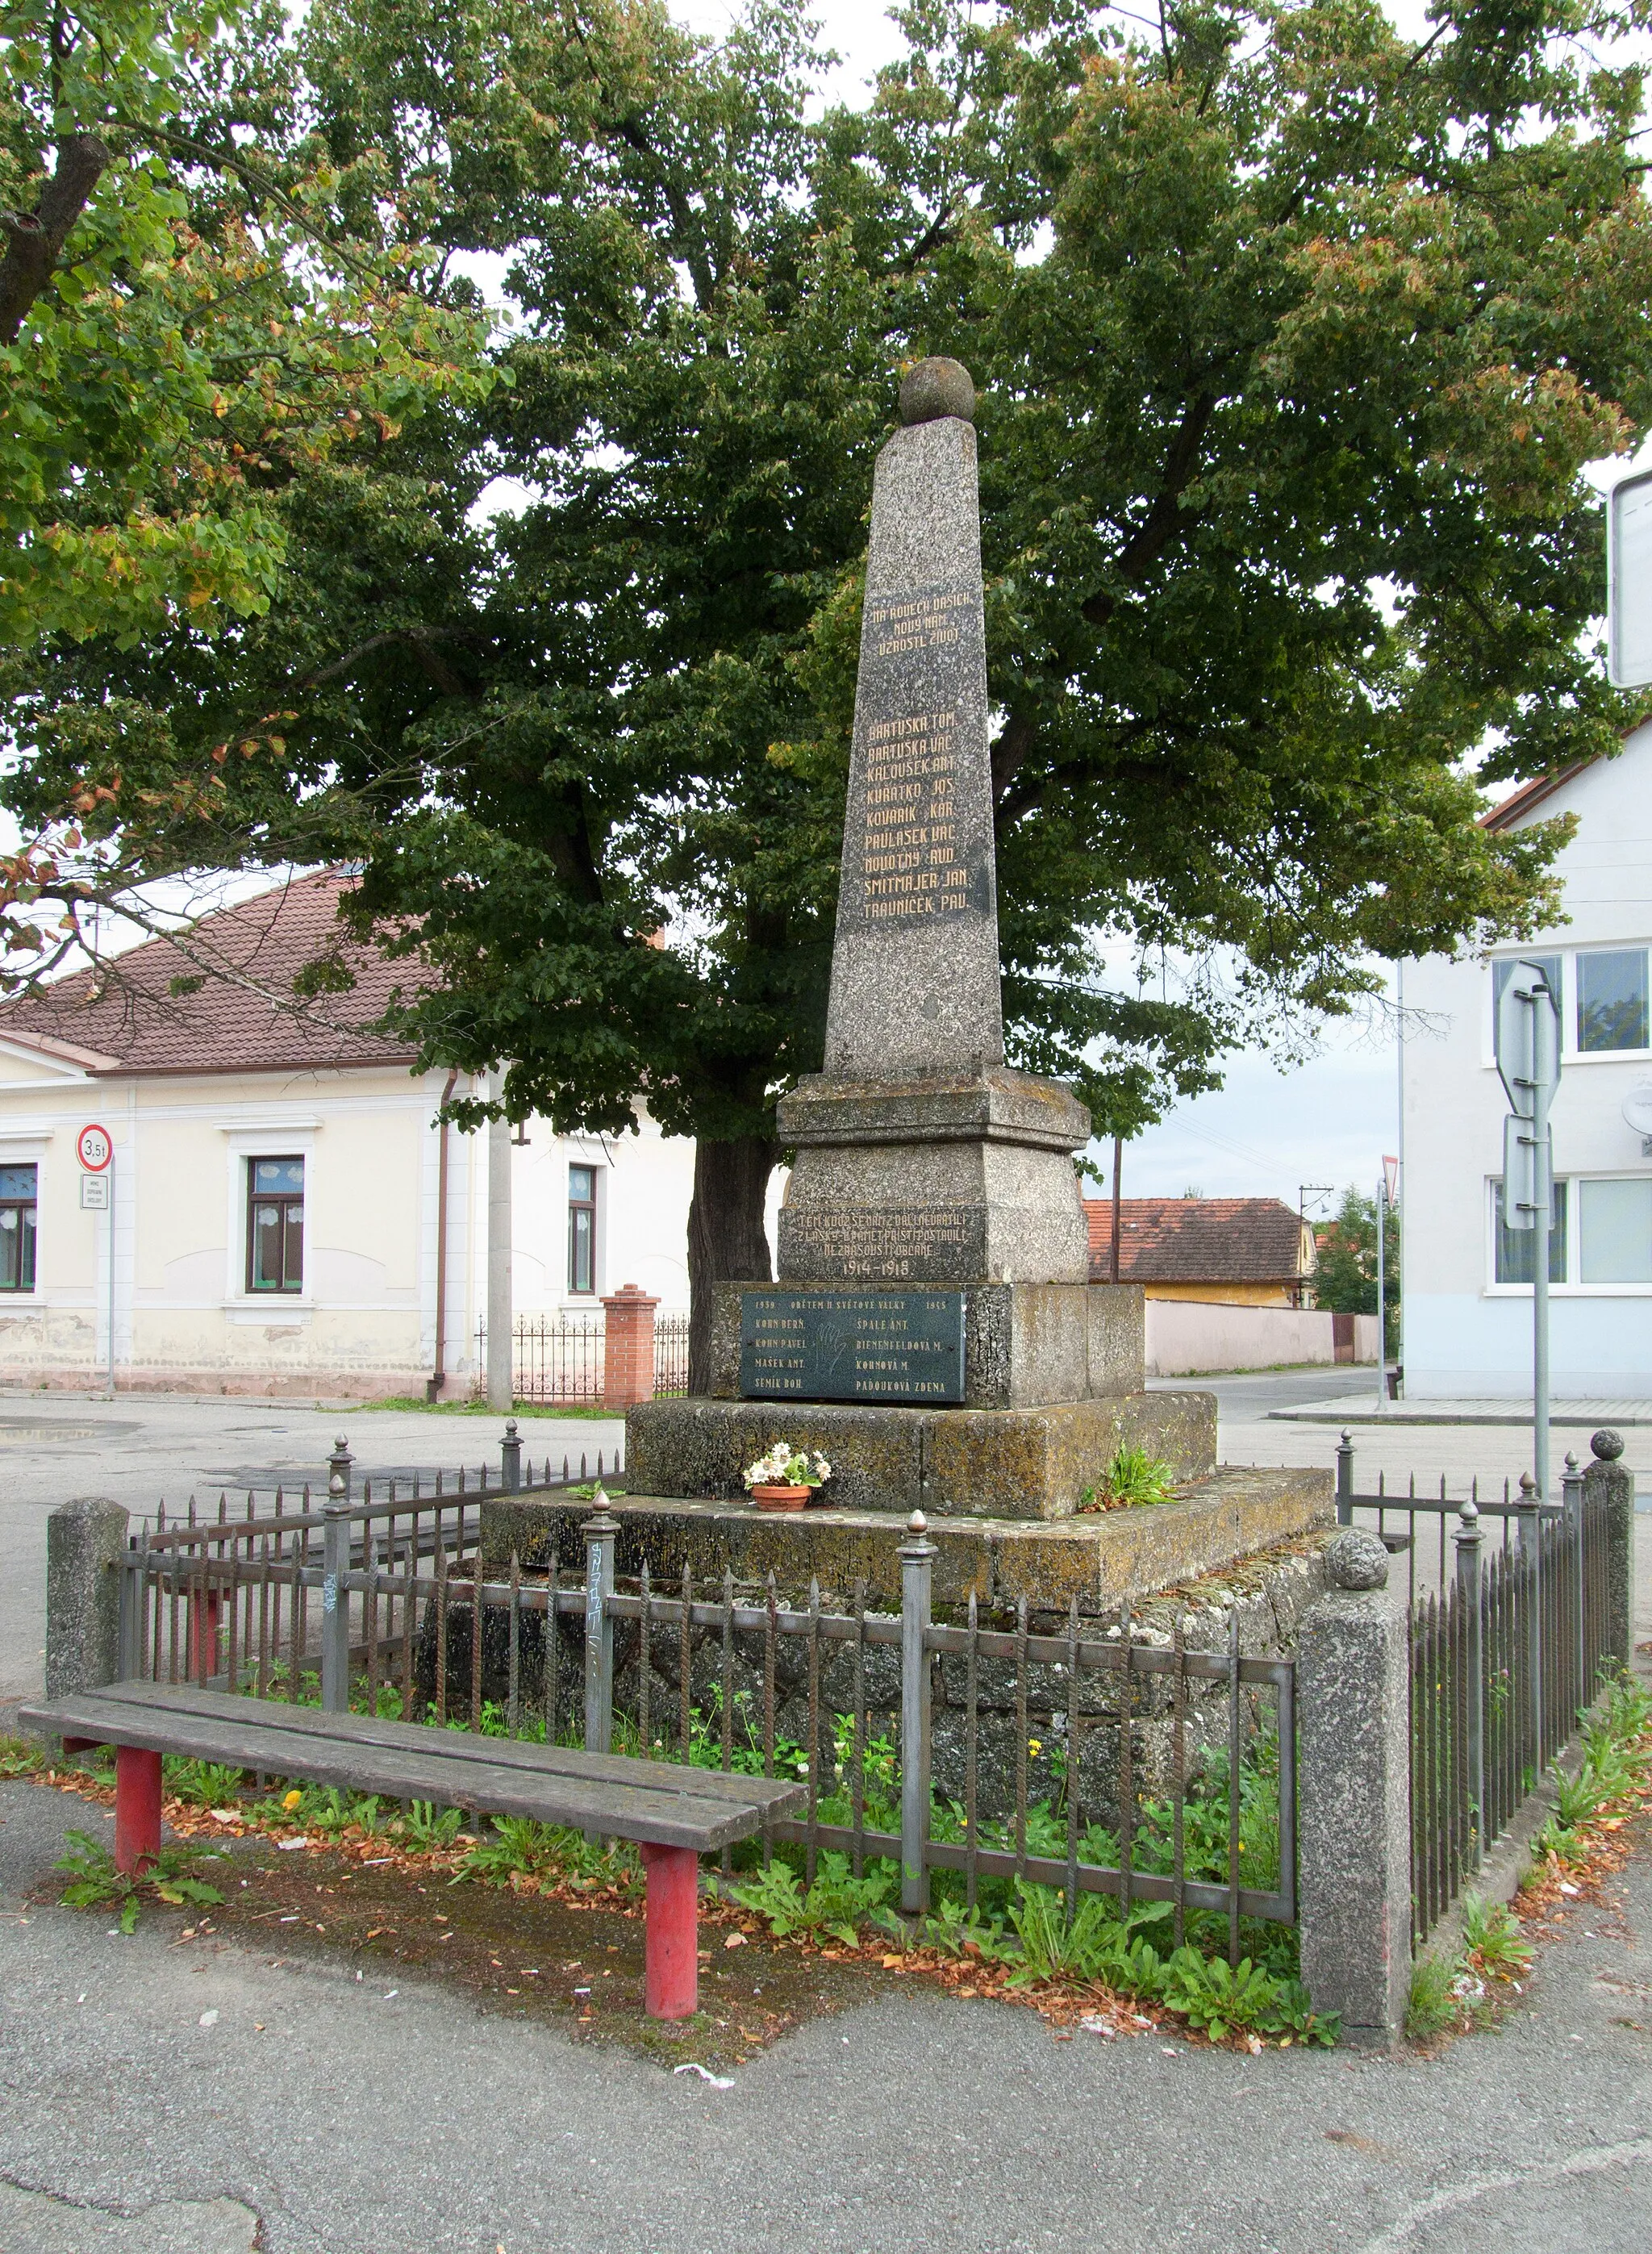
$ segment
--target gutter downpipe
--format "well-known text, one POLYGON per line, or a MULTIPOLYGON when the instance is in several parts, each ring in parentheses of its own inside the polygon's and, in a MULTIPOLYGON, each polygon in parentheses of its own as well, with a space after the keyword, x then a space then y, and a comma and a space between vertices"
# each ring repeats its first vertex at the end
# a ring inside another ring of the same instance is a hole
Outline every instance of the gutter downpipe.
POLYGON ((439 1398, 445 1383, 445 1354, 448 1190, 449 1186, 449 1121, 446 1110, 458 1076, 458 1068, 450 1069, 438 1109, 438 1161, 433 1372, 426 1385, 427 1400, 434 1402, 439 1398))

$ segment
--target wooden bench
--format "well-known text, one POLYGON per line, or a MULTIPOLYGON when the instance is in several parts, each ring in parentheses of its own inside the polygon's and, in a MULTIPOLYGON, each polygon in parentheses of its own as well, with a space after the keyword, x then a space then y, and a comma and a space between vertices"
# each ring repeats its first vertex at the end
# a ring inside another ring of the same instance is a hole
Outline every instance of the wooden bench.
POLYGON ((488 1814, 514 1816, 638 1842, 647 1873, 645 2008, 655 2018, 685 2018, 697 2008, 697 1857, 752 1836, 767 1820, 791 1813, 807 1796, 803 1784, 381 1720, 180 1685, 132 1680, 20 1710, 20 1720, 45 1734, 116 1747, 116 1866, 136 1876, 160 1852, 163 1753, 396 1799, 414 1798, 488 1814))

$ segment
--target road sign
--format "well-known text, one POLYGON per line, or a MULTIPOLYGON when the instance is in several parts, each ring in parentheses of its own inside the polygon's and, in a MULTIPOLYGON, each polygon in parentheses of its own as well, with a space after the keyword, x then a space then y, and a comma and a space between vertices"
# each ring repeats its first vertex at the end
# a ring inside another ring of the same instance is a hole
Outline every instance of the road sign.
POLYGON ((1522 961, 1515 965, 1497 1004, 1496 1041, 1497 1065, 1512 1112, 1528 1121, 1539 1116, 1539 1096, 1553 1090, 1559 1077, 1559 1030, 1558 1002, 1539 965, 1522 961))
POLYGON ((113 1152, 112 1138, 108 1130, 101 1125, 93 1124, 83 1127, 77 1138, 76 1150, 80 1165, 87 1172, 102 1173, 109 1166, 113 1152))
POLYGON ((1631 689, 1652 684, 1652 472, 1651 469, 1621 479, 1609 494, 1607 503, 1608 554, 1608 674, 1614 687, 1631 689))
POLYGON ((107 1173, 95 1173, 82 1172, 80 1182, 80 1203, 82 1210, 106 1211, 109 1209, 110 1180, 107 1173))

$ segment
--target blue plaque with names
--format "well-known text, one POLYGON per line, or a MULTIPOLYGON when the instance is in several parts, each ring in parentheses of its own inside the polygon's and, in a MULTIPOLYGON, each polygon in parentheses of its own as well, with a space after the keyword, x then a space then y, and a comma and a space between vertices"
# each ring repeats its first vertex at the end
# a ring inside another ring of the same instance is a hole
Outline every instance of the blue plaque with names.
POLYGON ((747 1398, 954 1404, 963 1402, 963 1293, 956 1291, 852 1292, 776 1290, 749 1290, 743 1293, 739 1393, 747 1398))

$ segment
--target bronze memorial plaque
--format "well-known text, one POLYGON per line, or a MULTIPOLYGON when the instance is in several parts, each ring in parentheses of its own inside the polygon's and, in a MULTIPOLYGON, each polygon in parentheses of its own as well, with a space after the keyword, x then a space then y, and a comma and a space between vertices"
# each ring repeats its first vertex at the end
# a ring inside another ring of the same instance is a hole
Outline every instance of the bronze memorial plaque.
POLYGON ((963 1297, 961 1292, 924 1291, 862 1292, 754 1289, 743 1292, 739 1392, 743 1397, 956 1404, 963 1398, 963 1297))

